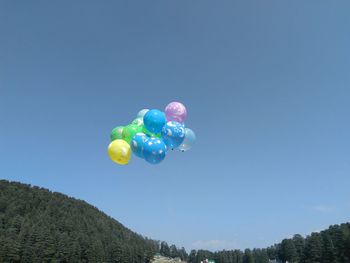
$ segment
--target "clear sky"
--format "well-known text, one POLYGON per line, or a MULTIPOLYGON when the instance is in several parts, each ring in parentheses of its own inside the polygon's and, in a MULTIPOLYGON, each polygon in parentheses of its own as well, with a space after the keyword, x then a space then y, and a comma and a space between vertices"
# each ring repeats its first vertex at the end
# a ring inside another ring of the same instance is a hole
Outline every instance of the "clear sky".
POLYGON ((325 228, 332 224, 349 221, 350 209, 350 26, 350 1, 312 0, 308 1, 254 0, 231 1, 172 1, 168 0, 148 1, 24 1, 0 0, 0 178, 32 184, 85 200, 140 234, 190 248, 224 249, 268 246, 296 233, 305 234, 325 228), (187 125, 197 132, 197 145, 186 153, 170 152, 163 163, 153 166, 134 156, 128 166, 119 166, 110 161, 107 152, 110 130, 116 126, 128 124, 141 108, 163 108, 173 100, 184 102, 188 111, 187 125))

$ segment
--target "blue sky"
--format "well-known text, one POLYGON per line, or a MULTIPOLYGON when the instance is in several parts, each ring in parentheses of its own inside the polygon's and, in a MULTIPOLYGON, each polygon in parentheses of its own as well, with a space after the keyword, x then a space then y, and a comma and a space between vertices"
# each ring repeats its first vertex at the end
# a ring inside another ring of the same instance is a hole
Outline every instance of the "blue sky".
POLYGON ((296 233, 305 234, 325 228, 329 225, 349 221, 350 207, 350 104, 350 30, 349 1, 283 1, 277 0, 263 1, 57 1, 4 1, 0 5, 0 177, 40 186, 85 200, 140 234, 190 248, 224 249, 268 246, 296 233), (163 108, 173 100, 184 102, 188 111, 187 125, 197 132, 197 143, 191 151, 184 153, 171 152, 161 165, 153 166, 135 157, 128 166, 118 166, 110 161, 107 154, 110 130, 115 126, 128 124, 142 108, 163 108))

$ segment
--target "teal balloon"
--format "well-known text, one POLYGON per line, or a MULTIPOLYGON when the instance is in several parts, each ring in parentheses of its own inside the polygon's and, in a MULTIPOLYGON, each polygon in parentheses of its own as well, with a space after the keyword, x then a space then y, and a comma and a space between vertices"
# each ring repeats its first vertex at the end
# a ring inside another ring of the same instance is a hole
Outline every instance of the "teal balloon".
POLYGON ((162 139, 154 137, 149 137, 147 141, 144 143, 143 152, 143 157, 148 163, 153 164, 157 164, 164 160, 164 159, 166 155, 166 146, 162 139))
POLYGON ((168 148, 175 149, 184 141, 185 135, 185 130, 184 126, 180 123, 175 121, 169 121, 163 126, 162 131, 162 137, 164 141, 168 148))
POLYGON ((177 148, 180 150, 184 152, 190 150, 193 146, 196 140, 196 136, 192 129, 188 129, 190 128, 185 128, 185 137, 183 141, 179 147, 177 148))
POLYGON ((149 132, 156 134, 160 132, 161 132, 162 129, 166 122, 165 113, 161 111, 156 109, 152 109, 145 114, 143 119, 144 125, 149 132))

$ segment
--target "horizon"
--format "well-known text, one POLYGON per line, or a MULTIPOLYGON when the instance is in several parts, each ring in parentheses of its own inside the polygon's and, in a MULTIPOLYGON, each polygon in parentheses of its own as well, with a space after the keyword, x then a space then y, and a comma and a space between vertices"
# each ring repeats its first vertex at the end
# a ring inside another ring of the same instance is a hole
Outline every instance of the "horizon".
MULTIPOLYGON (((12 181, 8 180, 0 179, 0 183, 2 181, 8 182, 11 184, 20 184, 26 186, 27 186, 33 189, 38 187, 41 190, 48 191, 52 194, 60 194, 69 199, 73 199, 77 202, 82 202, 89 206, 91 206, 95 209, 106 216, 115 220, 119 223, 121 223, 119 221, 112 217, 111 217, 103 211, 98 209, 98 208, 89 203, 88 203, 84 200, 69 196, 63 193, 51 191, 50 189, 45 188, 30 184, 25 184, 21 182, 17 181, 12 181)), ((328 230, 332 227, 334 226, 338 226, 346 224, 350 224, 350 222, 341 222, 343 223, 329 225, 327 228, 311 232, 304 235, 296 233, 295 234, 285 238, 283 239, 289 239, 294 238, 294 236, 298 235, 306 239, 307 238, 311 236, 311 234, 324 232, 328 230)), ((225 250, 239 250, 243 252, 244 252, 245 249, 265 249, 269 247, 273 246, 277 244, 281 244, 282 240, 278 242, 270 245, 266 247, 241 248, 235 248, 219 250, 208 250, 211 252, 216 253, 214 252, 219 252, 225 250)), ((134 231, 126 226, 122 224, 123 226, 124 227, 138 235, 142 235, 141 234, 134 231)), ((164 241, 162 240, 156 240, 152 239, 155 241, 159 241, 159 245, 164 241)), ((185 248, 182 246, 177 246, 178 249, 185 248)), ((188 254, 190 254, 191 250, 187 250, 185 249, 188 254)), ((169 243, 166 244, 170 246, 175 244, 169 243)), ((144 239, 145 238, 150 238, 152 237, 143 236, 144 239)), ((213 242, 215 245, 215 242, 220 240, 214 240, 213 242)), ((195 250, 204 250, 201 248, 199 248, 195 250)))
POLYGON ((349 97, 350 39, 348 10, 350 2, 342 1, 331 4, 327 1, 294 2, 224 1, 214 4, 207 0, 188 2, 153 1, 149 2, 104 2, 86 1, 51 3, 36 1, 21 4, 7 0, 0 3, 0 117, 2 130, 0 138, 1 178, 46 188, 87 202, 141 235, 191 250, 200 248, 210 250, 239 249, 269 246, 295 234, 304 235, 349 221, 350 149, 349 97), (133 156, 127 166, 119 166, 110 160, 107 153, 110 132, 114 127, 130 123, 142 108, 163 110, 172 101, 181 101, 187 108, 186 126, 196 131, 197 142, 189 152, 170 152, 161 164, 153 166, 133 156))

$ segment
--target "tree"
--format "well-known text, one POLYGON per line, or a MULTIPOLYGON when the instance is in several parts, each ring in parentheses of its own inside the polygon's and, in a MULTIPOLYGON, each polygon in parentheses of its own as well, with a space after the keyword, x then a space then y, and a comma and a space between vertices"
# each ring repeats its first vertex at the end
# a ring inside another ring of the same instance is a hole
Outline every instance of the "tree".
POLYGON ((253 252, 254 259, 255 263, 268 263, 269 261, 268 255, 267 254, 267 250, 265 249, 254 249, 253 252))
POLYGON ((292 240, 294 244, 294 248, 295 246, 297 256, 296 256, 295 260, 299 262, 301 259, 303 254, 303 250, 305 245, 305 241, 303 237, 301 235, 297 234, 293 236, 292 240))
POLYGON ((163 241, 162 243, 161 241, 161 245, 160 252, 163 256, 170 257, 170 249, 167 243, 168 242, 163 241))
POLYGON ((254 258, 250 249, 245 249, 244 253, 243 262, 244 263, 255 263, 255 262, 254 258))
POLYGON ((191 250, 189 255, 188 257, 188 261, 191 263, 195 263, 197 262, 196 258, 197 260, 197 251, 195 250, 191 250))
POLYGON ((306 239, 306 242, 305 247, 303 253, 302 262, 306 263, 310 263, 321 262, 322 258, 322 242, 321 237, 319 233, 312 233, 311 236, 306 239))
POLYGON ((187 261, 188 257, 188 255, 184 247, 182 247, 179 251, 179 255, 182 261, 187 261))
POLYGON ((277 250, 276 246, 271 246, 267 248, 267 254, 269 259, 273 260, 277 259, 277 250))
POLYGON ((288 261, 289 262, 296 262, 297 258, 297 251, 294 245, 293 240, 289 239, 283 239, 281 243, 279 255, 279 258, 284 262, 288 261))
POLYGON ((337 262, 336 251, 332 240, 330 236, 326 233, 325 232, 322 236, 323 240, 322 259, 323 262, 326 263, 335 263, 337 262))
POLYGON ((179 257, 179 254, 176 246, 174 245, 175 244, 171 245, 169 249, 170 250, 169 254, 170 252, 170 257, 175 258, 175 257, 179 257))

